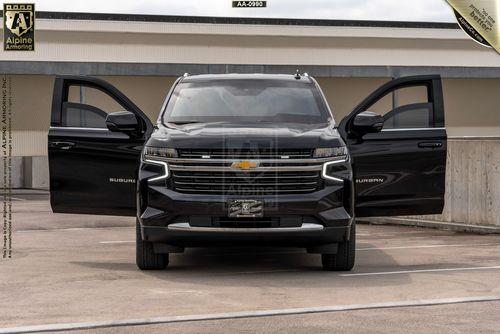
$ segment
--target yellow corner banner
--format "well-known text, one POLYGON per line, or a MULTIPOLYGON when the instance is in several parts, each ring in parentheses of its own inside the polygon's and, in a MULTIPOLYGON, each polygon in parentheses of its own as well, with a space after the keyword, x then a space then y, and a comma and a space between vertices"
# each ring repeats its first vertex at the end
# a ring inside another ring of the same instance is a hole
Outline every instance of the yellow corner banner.
POLYGON ((474 29, 468 29, 467 33, 475 39, 479 41, 483 39, 500 54, 500 0, 446 0, 454 10, 458 13, 457 18, 462 28, 468 25, 460 21, 463 19, 474 29), (471 30, 474 31, 471 35, 471 30), (460 15, 463 18, 459 18, 460 15))

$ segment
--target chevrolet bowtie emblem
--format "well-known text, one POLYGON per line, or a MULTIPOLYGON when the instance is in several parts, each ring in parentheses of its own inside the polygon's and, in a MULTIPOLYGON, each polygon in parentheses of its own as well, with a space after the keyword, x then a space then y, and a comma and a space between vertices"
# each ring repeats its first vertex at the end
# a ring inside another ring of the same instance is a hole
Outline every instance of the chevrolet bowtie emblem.
POLYGON ((253 169, 259 167, 259 163, 255 161, 248 161, 244 160, 246 161, 241 161, 233 162, 231 166, 232 169, 245 170, 253 169))

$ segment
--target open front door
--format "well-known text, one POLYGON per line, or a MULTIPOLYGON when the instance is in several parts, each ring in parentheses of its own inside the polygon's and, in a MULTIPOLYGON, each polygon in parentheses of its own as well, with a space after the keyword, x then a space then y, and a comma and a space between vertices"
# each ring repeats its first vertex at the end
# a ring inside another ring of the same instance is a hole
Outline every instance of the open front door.
POLYGON ((135 216, 136 206, 136 179, 141 150, 152 129, 152 124, 140 109, 122 93, 105 81, 91 77, 71 76, 56 77, 54 87, 51 116, 51 125, 48 137, 48 147, 50 178, 50 189, 51 205, 54 212, 120 215, 135 216), (109 113, 127 111, 129 123, 133 125, 129 130, 120 131, 116 128, 110 131, 106 125, 109 113))
POLYGON ((424 214, 434 214, 441 213, 444 205, 445 179, 447 139, 444 120, 444 110, 441 78, 437 75, 428 75, 399 78, 385 84, 371 94, 356 107, 340 124, 339 129, 349 148, 352 157, 355 181, 356 201, 355 212, 358 217, 424 214))

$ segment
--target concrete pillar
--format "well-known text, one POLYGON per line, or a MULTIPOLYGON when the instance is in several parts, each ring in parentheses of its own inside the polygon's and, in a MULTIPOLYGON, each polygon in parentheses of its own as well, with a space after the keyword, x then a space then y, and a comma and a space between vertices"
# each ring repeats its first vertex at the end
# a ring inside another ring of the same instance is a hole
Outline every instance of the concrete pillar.
POLYGON ((34 156, 32 157, 23 157, 23 164, 24 175, 23 184, 23 188, 38 189, 49 189, 49 179, 48 156, 34 156))
MULTIPOLYGON (((12 188, 21 188, 23 185, 23 176, 24 172, 23 167, 23 157, 16 156, 18 157, 11 157, 11 184, 12 188)), ((0 159, 0 187, 4 188, 4 159, 2 156, 0 159)))

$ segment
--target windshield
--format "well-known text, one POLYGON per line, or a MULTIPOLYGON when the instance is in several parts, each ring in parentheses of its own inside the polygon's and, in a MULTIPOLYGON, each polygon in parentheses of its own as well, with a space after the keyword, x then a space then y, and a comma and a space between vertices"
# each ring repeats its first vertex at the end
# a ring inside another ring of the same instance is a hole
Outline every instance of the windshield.
POLYGON ((163 114, 163 123, 231 122, 236 123, 289 123, 326 124, 331 118, 320 93, 313 84, 309 83, 279 80, 251 79, 232 79, 228 80, 211 80, 196 82, 182 82, 177 85, 169 101, 163 114))

